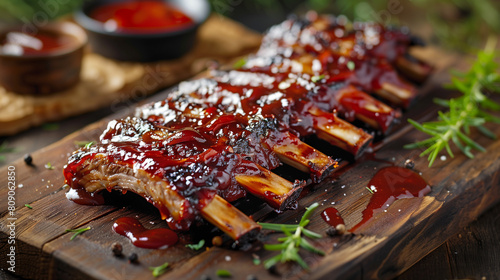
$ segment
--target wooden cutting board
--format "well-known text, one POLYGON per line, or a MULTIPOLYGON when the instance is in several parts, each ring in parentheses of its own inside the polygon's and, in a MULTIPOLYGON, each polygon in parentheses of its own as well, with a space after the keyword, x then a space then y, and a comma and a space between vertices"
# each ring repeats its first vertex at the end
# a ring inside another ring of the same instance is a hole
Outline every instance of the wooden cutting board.
MULTIPOLYGON (((271 274, 260 265, 254 265, 252 253, 265 260, 276 253, 263 250, 258 242, 248 251, 231 249, 229 240, 223 247, 212 247, 195 252, 184 245, 197 237, 184 233, 179 243, 169 249, 153 250, 136 248, 125 238, 114 233, 111 228, 114 220, 126 216, 136 217, 148 228, 167 227, 155 209, 136 197, 117 195, 113 204, 102 206, 82 206, 69 201, 64 197, 62 169, 70 153, 76 148, 74 142, 96 140, 110 119, 121 117, 128 111, 120 112, 68 136, 60 141, 32 154, 35 167, 29 167, 19 160, 0 170, 0 211, 1 215, 0 248, 0 261, 2 269, 8 269, 7 255, 10 251, 8 222, 15 222, 15 273, 22 277, 40 279, 154 279, 149 268, 169 262, 170 266, 167 272, 157 279, 199 279, 204 275, 217 280, 216 269, 227 269, 233 274, 232 279, 245 279, 251 273, 261 279, 384 279, 396 276, 411 266, 500 200, 500 142, 484 138, 473 132, 471 136, 487 149, 487 153, 477 153, 475 159, 469 159, 454 149, 455 157, 437 161, 432 168, 428 168, 426 158, 418 158, 419 150, 404 150, 403 145, 426 137, 405 123, 407 118, 423 121, 435 118, 438 107, 431 102, 434 97, 450 98, 454 93, 442 89, 440 85, 448 80, 447 69, 451 66, 464 69, 464 60, 428 47, 425 60, 435 62, 436 72, 420 89, 421 99, 406 113, 396 132, 374 145, 375 153, 333 174, 318 184, 309 186, 307 193, 300 201, 297 209, 278 214, 261 202, 251 199, 237 202, 238 207, 258 221, 295 224, 302 215, 305 207, 317 201, 321 205, 312 217, 308 228, 324 235, 315 245, 328 253, 323 257, 300 252, 311 269, 307 272, 295 264, 280 265, 277 270, 279 275, 271 274), (367 184, 378 169, 391 164, 402 166, 407 159, 415 161, 415 168, 433 188, 426 197, 396 200, 387 210, 376 215, 355 233, 337 237, 326 237, 327 224, 319 217, 322 210, 333 205, 340 211, 348 228, 358 223, 371 195, 366 189, 367 184), (114 258, 110 247, 113 242, 122 243, 124 254, 138 253, 139 264, 131 264, 124 258, 114 258), (11 214, 8 210, 8 169, 15 169, 15 209, 11 214), (88 227, 92 228, 71 241, 66 229, 88 227), (43 167, 48 161, 55 167, 52 171, 43 167), (32 209, 23 205, 30 204, 32 209)), ((199 237, 210 232, 204 228, 193 233, 199 237)), ((295 174, 285 170, 280 174, 291 179, 295 174)), ((491 131, 500 136, 500 127, 491 126, 491 131)), ((159 100, 168 95, 167 91, 150 100, 159 100)), ((273 242, 279 234, 272 234, 267 242, 273 242)))

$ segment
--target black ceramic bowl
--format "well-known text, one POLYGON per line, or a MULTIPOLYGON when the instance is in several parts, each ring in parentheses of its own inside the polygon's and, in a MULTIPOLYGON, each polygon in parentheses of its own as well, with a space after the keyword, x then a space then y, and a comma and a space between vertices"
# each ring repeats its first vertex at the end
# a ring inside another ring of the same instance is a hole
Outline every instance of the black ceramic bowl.
POLYGON ((93 10, 102 5, 117 2, 129 2, 132 0, 94 0, 92 1, 86 1, 82 8, 76 12, 75 17, 76 21, 87 31, 90 45, 93 51, 106 57, 119 60, 128 61, 147 62, 177 58, 188 52, 193 46, 195 42, 197 29, 208 17, 210 13, 210 6, 207 0, 156 0, 165 2, 187 15, 195 22, 193 23, 176 29, 145 33, 118 30, 114 31, 105 30, 104 23, 93 19, 90 15, 93 10))

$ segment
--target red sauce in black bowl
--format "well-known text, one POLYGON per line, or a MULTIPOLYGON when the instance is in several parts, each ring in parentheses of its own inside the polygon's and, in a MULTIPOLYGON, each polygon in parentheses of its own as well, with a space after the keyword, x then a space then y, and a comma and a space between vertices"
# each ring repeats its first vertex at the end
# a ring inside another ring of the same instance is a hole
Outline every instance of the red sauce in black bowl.
POLYGON ((167 3, 160 1, 148 0, 146 1, 130 1, 110 3, 98 7, 91 11, 90 16, 94 19, 104 23, 105 28, 110 31, 116 30, 125 32, 130 31, 145 33, 150 33, 161 32, 169 30, 181 28, 194 24, 192 19, 181 11, 167 3))
POLYGON ((206 21, 210 14, 210 4, 207 0, 101 0, 99 1, 85 1, 83 6, 75 14, 75 19, 81 26, 87 30, 92 51, 108 58, 127 61, 148 62, 178 58, 187 53, 194 45, 196 41, 196 33, 199 26, 206 21))

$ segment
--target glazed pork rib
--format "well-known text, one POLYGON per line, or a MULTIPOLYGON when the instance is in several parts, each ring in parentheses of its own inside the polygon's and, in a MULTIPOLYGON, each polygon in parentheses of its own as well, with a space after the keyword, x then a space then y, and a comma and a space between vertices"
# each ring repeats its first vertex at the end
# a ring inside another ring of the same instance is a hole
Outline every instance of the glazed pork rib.
POLYGON ((314 135, 357 156, 371 143, 373 136, 349 123, 356 119, 386 134, 401 115, 400 110, 387 105, 364 92, 374 93, 389 101, 395 106, 406 108, 416 96, 415 88, 398 75, 397 69, 412 80, 423 81, 429 73, 430 67, 408 55, 408 48, 412 43, 412 37, 403 31, 387 29, 375 24, 355 24, 350 28, 342 18, 327 17, 310 14, 306 20, 290 20, 270 29, 256 55, 249 58, 241 69, 228 71, 210 71, 204 78, 183 83, 165 100, 139 107, 134 117, 111 121, 97 144, 77 150, 70 158, 64 172, 66 182, 70 187, 67 197, 75 202, 85 204, 100 204, 105 202, 100 193, 104 190, 132 191, 142 196, 155 206, 172 229, 185 230, 205 219, 236 240, 245 240, 255 235, 261 227, 229 203, 250 193, 260 198, 276 209, 282 210, 294 204, 306 182, 297 180, 293 183, 269 171, 284 163, 311 174, 312 182, 318 182, 338 166, 338 162, 301 141, 303 136, 314 135))
MULTIPOLYGON (((312 81, 312 77, 306 74, 284 73, 268 74, 234 70, 229 72, 219 71, 211 71, 212 77, 217 83, 223 94, 232 91, 240 94, 241 103, 246 103, 245 110, 254 109, 260 106, 262 102, 266 101, 265 108, 281 103, 285 100, 291 100, 297 103, 312 103, 316 109, 327 112, 335 112, 350 122, 358 119, 372 127, 386 134, 397 121, 401 114, 399 110, 394 109, 378 100, 352 86, 346 86, 340 83, 335 87, 327 86, 322 79, 312 81), (270 100, 279 93, 281 95, 279 99, 270 100)), ((299 132, 306 128, 297 128, 299 132)), ((210 94, 215 94, 212 89, 210 94)), ((297 113, 301 116, 305 113, 297 113)))
POLYGON ((432 68, 424 63, 415 59, 408 54, 408 49, 415 41, 406 29, 388 29, 378 24, 360 22, 351 24, 341 17, 319 16, 311 12, 304 20, 291 19, 271 28, 264 38, 260 49, 255 56, 251 57, 242 68, 251 70, 270 73, 283 72, 305 73, 318 76, 324 76, 328 83, 346 82, 347 85, 354 85, 368 92, 372 92, 399 106, 408 107, 417 94, 415 88, 398 75, 393 67, 397 68, 410 79, 422 81, 430 74, 432 68))
POLYGON ((347 122, 339 118, 333 113, 323 111, 307 98, 307 93, 312 89, 308 89, 309 85, 301 85, 305 80, 281 80, 271 76, 246 72, 230 71, 227 76, 221 72, 213 73, 213 79, 202 79, 181 83, 176 91, 171 94, 169 100, 183 100, 190 103, 199 102, 220 108, 227 112, 238 114, 260 114, 265 117, 271 117, 277 120, 281 129, 289 130, 300 137, 315 134, 321 138, 351 153, 358 157, 369 144, 373 137, 369 134, 347 122))
MULTIPOLYGON (((266 118, 259 114, 229 114, 207 103, 199 104, 187 103, 180 101, 165 100, 138 108, 136 112, 136 116, 147 120, 159 126, 171 129, 193 129, 202 133, 214 143, 230 145, 235 152, 267 169, 273 169, 279 166, 280 160, 302 171, 309 172, 314 182, 320 181, 324 175, 337 166, 337 162, 324 154, 303 142, 296 136, 285 130, 280 130, 275 118, 266 118)), ((156 141, 162 139, 161 133, 154 136, 156 141)))
POLYGON ((242 228, 243 232, 234 232, 234 228, 239 228, 242 219, 247 224, 252 225, 251 221, 229 204, 226 200, 233 201, 244 196, 247 191, 265 200, 272 206, 282 210, 289 204, 294 203, 304 184, 298 181, 291 183, 238 154, 234 153, 232 147, 221 143, 214 143, 204 133, 193 129, 185 129, 169 131, 145 120, 134 118, 110 122, 99 144, 84 148, 74 153, 65 169, 65 177, 73 192, 91 194, 96 197, 98 191, 116 189, 133 191, 146 198, 156 206, 173 229, 185 230, 201 216, 210 221, 234 238, 238 239, 255 230, 255 225, 242 228), (212 213, 208 209, 221 209, 225 204, 227 209, 221 212, 212 213), (239 218, 234 221, 228 220, 232 215, 239 218), (220 204, 207 208, 213 202, 220 204))

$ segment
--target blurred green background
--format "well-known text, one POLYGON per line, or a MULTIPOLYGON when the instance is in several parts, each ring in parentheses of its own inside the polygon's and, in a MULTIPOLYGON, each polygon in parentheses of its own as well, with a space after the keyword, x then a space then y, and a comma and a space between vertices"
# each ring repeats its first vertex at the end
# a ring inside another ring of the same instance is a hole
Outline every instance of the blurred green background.
MULTIPOLYGON (((421 29, 427 40, 458 50, 466 51, 480 47, 489 34, 500 34, 500 0, 480 0, 476 1, 464 0, 375 0, 371 1, 357 0, 339 0, 335 1, 319 0, 210 0, 213 11, 239 21, 253 29, 262 32, 270 26, 280 22, 292 13, 303 13, 310 9, 325 13, 344 14, 350 19, 381 21, 385 24, 409 25, 413 29, 421 29), (417 25, 428 25, 426 29, 417 25)), ((46 20, 51 20, 69 14, 86 0, 0 0, 0 19, 4 24, 18 22, 24 23, 28 21, 42 22, 46 20)))

